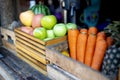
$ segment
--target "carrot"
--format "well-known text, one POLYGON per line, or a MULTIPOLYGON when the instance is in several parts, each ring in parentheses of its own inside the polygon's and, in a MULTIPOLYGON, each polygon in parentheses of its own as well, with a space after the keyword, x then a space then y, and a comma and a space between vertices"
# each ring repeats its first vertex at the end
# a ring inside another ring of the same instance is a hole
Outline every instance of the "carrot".
POLYGON ((105 32, 101 31, 103 32, 98 32, 97 37, 97 41, 103 39, 105 40, 106 39, 106 35, 105 32))
POLYGON ((107 44, 109 48, 113 43, 113 38, 111 38, 110 36, 106 38, 107 44))
POLYGON ((85 60, 84 56, 85 58, 85 52, 87 40, 87 29, 81 29, 79 35, 78 34, 77 47, 77 60, 80 62, 84 63, 84 58, 85 60))
POLYGON ((76 45, 79 32, 79 30, 77 29, 72 29, 68 30, 68 44, 70 52, 70 54, 71 58, 72 58, 76 60, 76 51, 77 45, 76 45))
POLYGON ((96 41, 97 28, 96 27, 92 27, 90 28, 89 28, 88 32, 89 36, 88 36, 86 49, 85 56, 85 64, 89 66, 91 66, 92 60, 94 53, 96 41))
POLYGON ((99 71, 101 67, 105 53, 107 49, 107 44, 106 40, 102 39, 101 39, 97 41, 96 44, 95 50, 92 62, 91 68, 92 68, 99 71))

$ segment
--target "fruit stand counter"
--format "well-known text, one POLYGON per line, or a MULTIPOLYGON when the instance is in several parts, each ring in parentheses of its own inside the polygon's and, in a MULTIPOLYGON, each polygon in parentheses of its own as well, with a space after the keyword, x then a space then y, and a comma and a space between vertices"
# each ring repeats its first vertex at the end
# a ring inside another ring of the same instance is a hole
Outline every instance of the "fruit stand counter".
MULTIPOLYGON (((62 80, 65 79, 66 76, 64 75, 62 74, 66 73, 66 72, 71 74, 71 75, 76 77, 77 79, 78 80, 109 80, 108 78, 99 72, 92 69, 93 68, 88 67, 85 65, 79 62, 77 62, 77 61, 63 55, 60 50, 56 50, 59 46, 64 44, 64 45, 66 44, 66 49, 67 47, 67 43, 61 43, 62 44, 57 44, 50 46, 47 47, 46 52, 46 59, 48 59, 52 64, 47 66, 47 68, 48 76, 55 80, 59 80, 57 79, 62 78, 62 80), (61 76, 63 77, 59 76, 61 71, 62 70, 54 69, 57 68, 53 66, 55 65, 57 66, 64 71, 61 72, 66 71, 63 73, 61 73, 63 76, 61 76), (57 73, 53 75, 51 71, 52 71, 54 70, 50 70, 53 69, 55 70, 53 71, 57 73), (58 73, 59 71, 59 74, 58 73)), ((67 76, 67 78, 68 80, 71 78, 67 76)), ((63 47, 62 49, 64 49, 63 47)))
POLYGON ((46 46, 52 45, 57 43, 66 41, 67 36, 66 38, 66 36, 62 37, 47 41, 43 41, 32 36, 24 32, 23 32, 18 28, 16 28, 15 31, 16 41, 15 46, 16 44, 16 50, 18 54, 16 55, 18 56, 25 61, 31 65, 36 69, 46 75, 47 74, 46 71, 46 64, 50 62, 46 60, 46 56, 45 49, 46 51, 46 46))

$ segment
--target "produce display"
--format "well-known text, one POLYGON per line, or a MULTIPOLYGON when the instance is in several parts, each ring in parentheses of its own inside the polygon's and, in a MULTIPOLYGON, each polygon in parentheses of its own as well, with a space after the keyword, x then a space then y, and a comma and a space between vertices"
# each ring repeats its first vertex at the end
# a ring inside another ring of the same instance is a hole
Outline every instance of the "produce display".
MULTIPOLYGON (((120 60, 120 56, 119 51, 120 53, 120 47, 118 47, 118 44, 120 44, 120 30, 118 27, 114 27, 114 28, 110 26, 110 27, 105 28, 105 30, 100 32, 98 31, 97 27, 89 27, 88 29, 84 28, 78 29, 76 24, 72 23, 58 23, 56 16, 51 14, 50 16, 49 8, 46 6, 42 4, 40 4, 32 7, 31 10, 28 10, 24 12, 21 12, 20 17, 19 15, 20 20, 23 25, 20 29, 24 32, 33 36, 41 40, 46 41, 50 40, 67 35, 68 37, 68 50, 65 50, 61 51, 62 54, 86 65, 90 67, 95 70, 100 71, 102 67, 102 71, 104 74, 108 74, 107 72, 113 69, 116 69, 118 72, 118 67, 112 68, 111 67, 111 63, 114 67, 114 64, 112 63, 115 63, 115 67, 118 63, 118 60, 120 60), (110 62, 110 60, 114 60, 113 58, 116 58, 116 61, 112 62, 110 62), (116 54, 117 56, 112 55, 111 57, 108 56, 112 54, 116 54), (117 44, 113 44, 115 43, 114 40, 115 40, 117 44), (110 68, 106 68, 107 65, 110 68), (108 33, 110 34, 108 37, 108 33), (112 56, 112 59, 111 58, 112 56)), ((120 23, 115 23, 118 25, 120 25, 120 23)))
POLYGON ((68 30, 71 29, 77 29, 77 25, 73 23, 66 23, 68 24, 62 23, 58 23, 56 16, 49 13, 49 8, 43 4, 42 3, 38 5, 34 5, 31 9, 20 13, 20 17, 19 15, 20 20, 24 27, 21 27, 21 29, 22 31, 31 35, 41 40, 46 41, 60 37, 67 35, 68 30))

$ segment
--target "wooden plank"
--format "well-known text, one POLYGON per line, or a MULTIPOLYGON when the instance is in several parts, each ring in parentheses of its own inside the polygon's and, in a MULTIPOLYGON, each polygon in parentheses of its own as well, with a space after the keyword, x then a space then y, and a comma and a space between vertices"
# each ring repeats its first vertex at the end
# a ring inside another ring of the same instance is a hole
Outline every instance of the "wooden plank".
MULTIPOLYGON (((17 38, 19 38, 25 41, 26 41, 26 42, 38 47, 39 48, 45 50, 45 46, 32 40, 32 39, 27 38, 17 33, 15 33, 17 38)), ((16 42, 17 42, 17 41, 16 40, 16 42)))
POLYGON ((23 36, 33 40, 36 42, 40 43, 44 45, 45 45, 45 42, 32 36, 24 32, 23 32, 18 28, 19 29, 15 29, 15 32, 20 34, 23 35, 23 36))
POLYGON ((48 77, 52 79, 53 80, 81 80, 71 74, 56 66, 57 65, 50 64, 48 66, 47 64, 47 69, 48 77))
POLYGON ((44 50, 33 45, 25 41, 24 40, 17 37, 16 36, 16 41, 18 41, 27 46, 43 54, 44 56, 45 54, 45 50, 44 50))
POLYGON ((97 71, 96 71, 89 67, 79 62, 77 62, 77 61, 63 55, 59 52, 55 50, 48 48, 46 50, 46 56, 47 60, 48 60, 53 63, 65 70, 70 73, 82 80, 110 80, 99 72, 97 71))
POLYGON ((14 31, 9 30, 2 27, 1 28, 1 33, 4 37, 2 38, 7 41, 8 40, 8 36, 12 39, 14 44, 15 44, 15 39, 16 41, 15 36, 15 35, 14 31))
POLYGON ((2 40, 2 42, 5 48, 6 48, 13 53, 16 54, 16 48, 14 44, 12 44, 5 40, 2 40))
POLYGON ((42 73, 47 76, 47 72, 42 69, 38 66, 33 63, 22 56, 23 55, 17 54, 17 56, 23 60, 28 63, 34 68, 42 73))
POLYGON ((47 69, 46 70, 46 65, 45 65, 38 61, 34 59, 33 58, 22 51, 18 49, 17 48, 17 52, 28 60, 37 65, 41 68, 46 71, 47 69))
MULTIPOLYGON (((46 76, 44 75, 39 71, 34 68, 30 65, 28 64, 24 61, 19 58, 15 55, 11 53, 11 52, 6 49, 2 47, 0 48, 0 52, 4 53, 5 57, 5 58, 0 59, 1 62, 1 60, 5 62, 1 64, 4 65, 5 63, 5 65, 10 67, 8 68, 16 73, 11 75, 13 76, 18 75, 20 78, 21 79, 17 78, 14 80, 29 80, 28 77, 33 77, 34 79, 32 80, 51 80, 46 76)), ((9 72, 7 73, 12 73, 8 70, 5 70, 9 72)), ((29 79, 31 80, 33 78, 29 79)), ((8 80, 10 79, 5 79, 8 80)), ((3 68, 5 68, 4 66, 3 68)))
POLYGON ((30 56, 44 64, 46 64, 46 60, 45 56, 39 53, 31 48, 28 47, 23 44, 19 43, 21 42, 16 42, 16 47, 26 53, 30 56))
POLYGON ((67 40, 67 36, 62 36, 64 37, 59 37, 52 40, 50 40, 46 42, 46 46, 47 46, 57 43, 62 42, 67 40))
MULTIPOLYGON (((6 80, 14 80, 19 79, 20 80, 20 77, 13 72, 10 68, 1 61, 0 62, 0 77, 1 75, 3 79, 6 80)), ((1 80, 1 77, 0 79, 1 80)))

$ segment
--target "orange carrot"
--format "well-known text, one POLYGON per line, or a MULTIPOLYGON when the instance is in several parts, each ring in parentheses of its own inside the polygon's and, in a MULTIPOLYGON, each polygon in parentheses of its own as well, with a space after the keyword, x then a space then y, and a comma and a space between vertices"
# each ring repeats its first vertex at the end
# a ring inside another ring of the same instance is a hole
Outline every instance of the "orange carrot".
POLYGON ((87 29, 81 29, 79 35, 78 34, 77 47, 77 60, 80 62, 84 63, 85 56, 85 52, 87 40, 87 29))
POLYGON ((110 36, 106 38, 107 44, 109 48, 113 43, 113 38, 111 38, 110 36))
POLYGON ((93 58, 91 67, 94 69, 99 71, 101 67, 105 53, 107 49, 107 44, 106 40, 102 39, 101 39, 97 41, 96 44, 95 50, 93 58))
POLYGON ((68 45, 69 47, 71 59, 72 58, 76 60, 76 50, 77 46, 76 43, 77 45, 77 40, 79 32, 79 30, 77 29, 72 29, 68 30, 68 45))
POLYGON ((103 32, 98 32, 97 37, 97 41, 103 39, 105 40, 106 39, 106 35, 105 32, 101 31, 103 32))
POLYGON ((86 49, 85 56, 85 64, 89 66, 91 66, 92 60, 94 53, 96 41, 97 28, 96 27, 92 27, 90 28, 89 28, 88 32, 89 36, 88 36, 86 49))

